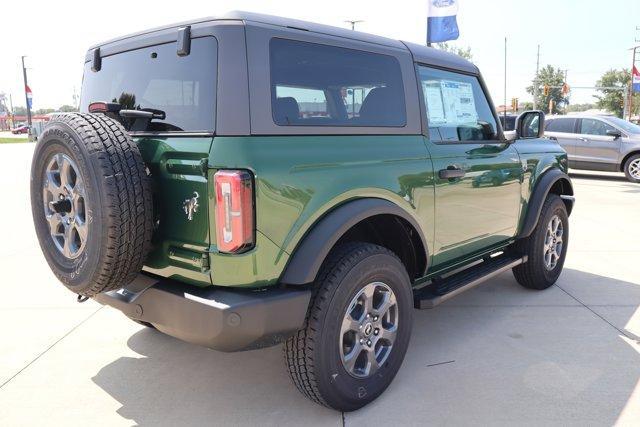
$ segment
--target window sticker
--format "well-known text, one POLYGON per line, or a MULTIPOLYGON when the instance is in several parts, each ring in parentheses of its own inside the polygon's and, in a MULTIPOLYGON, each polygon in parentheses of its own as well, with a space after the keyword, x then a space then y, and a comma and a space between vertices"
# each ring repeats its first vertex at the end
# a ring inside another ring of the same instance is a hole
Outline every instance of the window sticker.
POLYGON ((423 81, 422 86, 424 95, 428 109, 428 117, 430 125, 432 126, 446 123, 446 119, 442 97, 442 93, 440 81, 434 80, 429 81, 423 81))
POLYGON ((475 104, 472 85, 468 83, 449 81, 442 81, 441 83, 445 109, 447 119, 447 123, 454 124, 473 124, 477 123, 478 117, 475 104))
POLYGON ((478 120, 478 116, 475 104, 472 85, 469 83, 444 80, 422 81, 423 91, 428 108, 428 117, 430 122, 430 126, 455 126, 463 124, 476 124, 478 120))

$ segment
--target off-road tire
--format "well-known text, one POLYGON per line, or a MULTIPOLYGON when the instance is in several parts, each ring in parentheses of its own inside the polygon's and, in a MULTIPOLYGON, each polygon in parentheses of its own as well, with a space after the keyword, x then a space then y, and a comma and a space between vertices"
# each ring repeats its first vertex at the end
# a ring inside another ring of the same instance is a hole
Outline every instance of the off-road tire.
POLYGON ((628 181, 635 183, 640 183, 640 179, 636 178, 635 177, 631 175, 630 168, 633 162, 637 162, 640 158, 640 154, 634 154, 636 155, 632 155, 629 159, 628 158, 624 165, 624 169, 625 177, 626 177, 628 181))
POLYGON ((69 289, 77 294, 90 297, 99 293, 120 288, 131 282, 141 269, 150 249, 153 226, 152 195, 150 180, 147 169, 137 146, 120 123, 101 114, 68 113, 52 119, 38 140, 33 157, 31 175, 31 201, 33 218, 38 239, 47 262, 58 279, 69 289), (55 246, 45 214, 43 188, 46 183, 45 172, 50 160, 59 153, 73 160, 84 185, 86 213, 85 222, 88 226, 86 241, 83 252, 74 260, 66 256, 55 246))
POLYGON ((513 268, 513 273, 518 283, 526 288, 538 290, 546 289, 555 283, 562 271, 567 251, 569 240, 569 224, 566 206, 560 197, 555 194, 549 194, 546 199, 541 210, 537 225, 529 237, 519 240, 515 245, 516 252, 520 255, 525 255, 529 258, 525 263, 513 268), (547 226, 555 214, 559 217, 564 228, 563 235, 563 246, 562 251, 555 267, 550 270, 545 266, 544 257, 544 248, 547 226))
POLYGON ((410 338, 412 322, 413 300, 409 277, 404 266, 395 254, 383 247, 367 243, 350 243, 335 249, 325 262, 314 284, 314 289, 304 327, 285 342, 284 349, 285 360, 292 380, 301 393, 316 403, 343 411, 351 411, 361 408, 378 397, 392 381, 402 364, 410 338), (348 306, 359 290, 372 281, 383 281, 392 289, 397 301, 399 318, 398 329, 394 346, 389 356, 376 373, 366 378, 355 378, 346 371, 341 361, 339 343, 340 326, 348 306))

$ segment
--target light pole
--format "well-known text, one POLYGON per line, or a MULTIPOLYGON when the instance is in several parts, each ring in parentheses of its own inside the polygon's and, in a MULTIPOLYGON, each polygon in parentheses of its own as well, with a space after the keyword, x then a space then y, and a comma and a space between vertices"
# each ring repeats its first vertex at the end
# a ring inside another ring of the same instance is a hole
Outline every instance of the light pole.
POLYGON ((351 26, 351 30, 355 30, 355 24, 364 22, 364 20, 346 20, 343 22, 350 24, 351 26))
POLYGON ((536 110, 537 108, 538 86, 539 84, 538 77, 539 72, 540 50, 540 46, 538 43, 537 50, 536 72, 535 75, 534 79, 533 104, 533 110, 536 110))

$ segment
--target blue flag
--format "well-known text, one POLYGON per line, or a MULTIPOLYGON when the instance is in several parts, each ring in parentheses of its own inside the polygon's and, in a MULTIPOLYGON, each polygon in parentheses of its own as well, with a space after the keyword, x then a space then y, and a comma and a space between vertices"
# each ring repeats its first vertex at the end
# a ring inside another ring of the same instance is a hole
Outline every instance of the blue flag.
POLYGON ((457 39, 459 36, 459 31, 456 18, 458 11, 458 0, 429 0, 428 7, 427 38, 427 43, 435 43, 444 42, 457 39))

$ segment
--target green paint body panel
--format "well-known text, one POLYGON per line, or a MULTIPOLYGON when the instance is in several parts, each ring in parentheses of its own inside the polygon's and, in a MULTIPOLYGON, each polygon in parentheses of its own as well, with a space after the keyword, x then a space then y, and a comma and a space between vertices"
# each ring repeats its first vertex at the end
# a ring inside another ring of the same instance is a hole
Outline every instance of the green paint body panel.
POLYGON ((145 270, 163 276, 202 286, 211 285, 209 250, 210 243, 209 226, 207 164, 207 160, 213 137, 144 137, 136 140, 142 155, 150 171, 154 188, 155 229, 153 239, 153 249, 145 266, 145 270), (194 197, 194 193, 198 194, 199 209, 190 222, 183 208, 184 200, 194 197))
POLYGON ((558 144, 545 140, 528 140, 510 144, 437 144, 420 135, 396 136, 270 136, 139 138, 138 144, 151 172, 156 190, 157 227, 154 234, 154 249, 145 267, 148 271, 201 286, 209 285, 250 288, 276 285, 291 256, 306 235, 321 218, 340 205, 352 200, 369 197, 385 199, 399 206, 415 219, 427 240, 429 255, 429 270, 419 283, 440 272, 463 265, 511 243, 521 227, 531 193, 539 176, 551 167, 566 170, 566 156, 558 144), (255 178, 256 245, 243 254, 222 254, 216 248, 213 176, 218 169, 248 169, 255 178), (198 192, 199 209, 190 222, 183 209, 183 202, 198 192), (461 167, 466 173, 464 177, 455 179, 440 179, 437 172, 450 166, 461 167))

